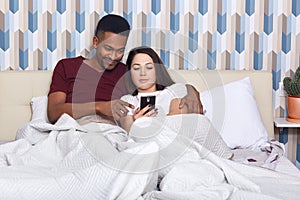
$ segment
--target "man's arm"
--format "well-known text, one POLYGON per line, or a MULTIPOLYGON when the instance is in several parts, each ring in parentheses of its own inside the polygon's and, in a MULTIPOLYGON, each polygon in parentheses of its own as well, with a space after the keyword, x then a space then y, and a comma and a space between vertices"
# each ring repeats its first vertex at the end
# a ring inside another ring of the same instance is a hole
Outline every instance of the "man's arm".
POLYGON ((125 106, 134 107, 128 103, 121 100, 105 101, 94 102, 80 103, 66 103, 66 94, 63 92, 52 92, 48 97, 48 111, 47 109, 48 118, 51 123, 55 123, 62 114, 66 113, 71 116, 75 119, 77 119, 84 116, 96 114, 104 115, 110 117, 114 117, 118 121, 122 116, 126 116, 128 111, 125 106))
POLYGON ((63 92, 52 92, 48 97, 48 108, 47 110, 48 118, 51 123, 55 123, 62 114, 65 113, 71 116, 75 119, 91 114, 95 114, 95 104, 93 103, 75 104, 69 103, 65 103, 66 99, 66 94, 63 92))
POLYGON ((179 106, 181 99, 179 98, 175 98, 171 100, 169 108, 169 113, 166 115, 168 116, 180 114, 187 114, 188 112, 187 107, 188 106, 184 104, 182 108, 179 107, 179 106))
POLYGON ((203 106, 201 102, 199 93, 192 85, 186 84, 187 94, 187 95, 182 98, 180 102, 179 107, 180 109, 184 108, 185 105, 188 113, 196 113, 203 114, 203 106))

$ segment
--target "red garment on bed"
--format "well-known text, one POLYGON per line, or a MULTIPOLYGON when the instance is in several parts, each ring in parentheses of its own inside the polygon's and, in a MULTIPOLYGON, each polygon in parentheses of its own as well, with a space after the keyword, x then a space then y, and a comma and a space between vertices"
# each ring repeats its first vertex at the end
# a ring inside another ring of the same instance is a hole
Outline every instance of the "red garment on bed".
POLYGON ((127 91, 124 85, 124 81, 123 76, 125 74, 126 68, 124 64, 120 63, 112 70, 106 70, 103 72, 99 72, 94 69, 83 63, 84 58, 80 56, 79 57, 73 58, 63 59, 58 62, 53 72, 52 81, 48 95, 54 92, 60 91, 66 93, 66 103, 79 103, 99 101, 109 101, 114 99, 118 99, 125 94, 127 94, 127 91))

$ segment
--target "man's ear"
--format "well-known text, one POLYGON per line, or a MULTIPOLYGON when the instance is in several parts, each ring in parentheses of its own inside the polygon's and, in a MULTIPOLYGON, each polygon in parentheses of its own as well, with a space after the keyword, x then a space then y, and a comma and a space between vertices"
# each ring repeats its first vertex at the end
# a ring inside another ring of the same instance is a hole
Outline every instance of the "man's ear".
POLYGON ((93 39, 93 47, 96 48, 97 48, 97 46, 99 42, 99 41, 98 37, 94 36, 93 39))

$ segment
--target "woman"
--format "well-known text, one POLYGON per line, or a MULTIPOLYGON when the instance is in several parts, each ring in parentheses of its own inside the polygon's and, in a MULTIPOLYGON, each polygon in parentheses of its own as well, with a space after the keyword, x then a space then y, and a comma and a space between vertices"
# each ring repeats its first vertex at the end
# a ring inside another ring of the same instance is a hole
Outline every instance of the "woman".
MULTIPOLYGON (((175 116, 164 121, 161 121, 164 117, 153 120, 155 124, 150 124, 150 129, 145 127, 149 124, 149 120, 142 121, 129 132, 134 121, 142 117, 153 117, 161 115, 168 115, 185 114, 189 112, 186 106, 179 110, 180 99, 187 94, 187 88, 185 84, 175 83, 171 78, 161 60, 154 50, 148 47, 138 47, 130 51, 127 60, 126 87, 132 94, 123 96, 121 99, 135 106, 136 109, 127 108, 129 111, 126 116, 120 119, 121 126, 133 137, 135 141, 155 141, 161 149, 172 149, 170 159, 174 158, 177 159, 173 151, 174 149, 178 150, 178 156, 182 155, 181 149, 177 147, 183 144, 184 148, 189 148, 184 145, 193 143, 194 142, 198 143, 217 155, 224 158, 231 158, 233 154, 219 134, 213 127, 210 122, 206 117, 198 115, 186 115, 178 117, 175 116), (141 96, 156 96, 155 108, 149 105, 139 110, 141 96), (189 140, 191 143, 184 143, 189 140)), ((164 159, 168 157, 170 152, 166 152, 164 159)))
POLYGON ((120 119, 121 126, 127 131, 129 132, 132 123, 137 119, 141 117, 153 117, 159 114, 162 115, 170 115, 187 113, 187 107, 179 108, 180 98, 184 97, 187 93, 186 87, 184 84, 174 83, 167 71, 163 63, 155 51, 148 47, 143 46, 132 49, 129 53, 126 63, 127 67, 126 82, 126 87, 131 94, 123 96, 121 99, 135 106, 136 109, 129 109, 128 115, 120 119), (141 99, 144 96, 155 96, 156 98, 155 109, 153 106, 149 105, 141 109, 139 108, 141 99))

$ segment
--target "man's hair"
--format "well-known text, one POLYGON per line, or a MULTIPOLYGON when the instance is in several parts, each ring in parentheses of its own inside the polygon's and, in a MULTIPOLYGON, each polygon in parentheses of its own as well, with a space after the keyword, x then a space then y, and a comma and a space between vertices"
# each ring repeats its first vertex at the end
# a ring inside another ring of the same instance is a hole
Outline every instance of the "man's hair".
POLYGON ((96 36, 100 33, 111 32, 117 34, 123 35, 127 37, 128 37, 130 30, 130 26, 127 20, 121 16, 113 14, 108 14, 100 19, 97 25, 96 31, 95 32, 95 36, 96 36))

